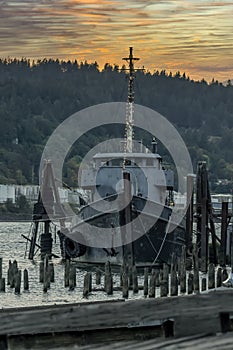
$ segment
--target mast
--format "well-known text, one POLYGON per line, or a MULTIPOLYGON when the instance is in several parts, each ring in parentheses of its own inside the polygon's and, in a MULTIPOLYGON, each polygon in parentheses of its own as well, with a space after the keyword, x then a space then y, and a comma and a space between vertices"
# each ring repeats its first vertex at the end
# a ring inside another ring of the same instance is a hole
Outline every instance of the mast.
POLYGON ((141 58, 134 57, 133 54, 133 47, 129 47, 129 57, 123 58, 122 59, 126 61, 129 65, 129 73, 128 94, 127 106, 126 115, 126 136, 125 153, 127 152, 131 153, 133 150, 133 121, 134 123, 133 116, 134 92, 134 80, 135 76, 134 61, 137 61, 141 58))

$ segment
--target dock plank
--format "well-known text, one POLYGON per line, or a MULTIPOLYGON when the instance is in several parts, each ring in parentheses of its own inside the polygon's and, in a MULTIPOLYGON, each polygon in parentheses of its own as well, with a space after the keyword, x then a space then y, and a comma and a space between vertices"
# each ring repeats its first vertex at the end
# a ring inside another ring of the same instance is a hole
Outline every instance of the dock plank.
MULTIPOLYGON (((174 336, 179 337, 195 335, 203 333, 208 334, 215 334, 221 331, 221 314, 229 315, 233 315, 233 290, 228 290, 211 292, 207 294, 154 299, 137 300, 102 303, 85 303, 50 306, 38 308, 36 307, 16 309, 8 309, 0 310, 0 335, 16 336, 23 335, 75 332, 76 337, 81 337, 81 332, 91 332, 94 343, 99 336, 93 336, 93 332, 102 331, 105 337, 113 335, 112 331, 116 331, 116 340, 120 340, 121 331, 128 335, 131 329, 135 331, 136 336, 139 329, 154 327, 155 330, 166 321, 170 320, 174 322, 174 336)), ((153 335, 156 337, 161 337, 161 332, 159 331, 153 335)))

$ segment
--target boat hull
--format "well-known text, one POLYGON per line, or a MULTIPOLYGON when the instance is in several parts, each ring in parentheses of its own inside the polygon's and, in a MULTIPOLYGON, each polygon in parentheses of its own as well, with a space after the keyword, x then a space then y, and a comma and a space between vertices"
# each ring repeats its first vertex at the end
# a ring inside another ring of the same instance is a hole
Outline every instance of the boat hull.
MULTIPOLYGON (((132 213, 132 219, 138 219, 135 225, 133 220, 131 228, 134 239, 132 243, 125 244, 122 239, 122 244, 114 245, 106 248, 104 243, 102 247, 94 247, 89 245, 88 241, 88 237, 84 237, 85 243, 81 242, 77 245, 73 245, 73 249, 68 250, 64 245, 65 234, 60 235, 63 257, 70 257, 79 263, 92 264, 103 264, 108 260, 114 265, 121 265, 126 252, 129 247, 133 251, 134 261, 137 266, 151 266, 164 263, 170 264, 173 252, 177 256, 181 256, 182 247, 185 243, 185 229, 181 224, 175 225, 173 230, 168 229, 171 225, 170 218, 172 211, 170 207, 164 206, 144 198, 134 196, 131 203, 132 213)), ((95 227, 110 227, 117 232, 122 231, 121 225, 123 212, 117 210, 110 213, 99 213, 93 209, 91 205, 85 205, 76 218, 76 222, 73 226, 68 239, 72 249, 72 236, 75 232, 82 231, 82 225, 87 223, 95 227)))

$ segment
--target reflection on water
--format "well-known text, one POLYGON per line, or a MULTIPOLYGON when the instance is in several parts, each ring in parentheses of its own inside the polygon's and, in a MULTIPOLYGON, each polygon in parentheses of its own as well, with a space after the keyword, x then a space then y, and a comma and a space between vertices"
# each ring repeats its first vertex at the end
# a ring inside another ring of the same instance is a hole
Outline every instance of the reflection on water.
MULTIPOLYGON (((25 256, 26 240, 20 235, 23 234, 27 236, 30 230, 31 223, 11 223, 13 222, 6 223, 0 222, 0 255, 3 259, 3 277, 7 278, 8 261, 16 259, 18 263, 18 268, 22 270, 27 268, 29 273, 29 292, 23 292, 23 280, 21 286, 21 295, 15 295, 14 291, 15 290, 6 285, 6 293, 1 293, 0 298, 0 308, 40 305, 87 301, 82 296, 83 282, 85 271, 77 268, 77 286, 74 291, 69 291, 69 289, 64 287, 64 266, 61 262, 61 259, 53 259, 55 270, 55 283, 51 283, 51 289, 48 290, 48 293, 43 293, 43 286, 39 282, 39 268, 40 256, 37 254, 33 262, 24 257, 25 256)), ((114 295, 109 297, 103 292, 94 292, 88 297, 88 301, 113 299, 114 298, 121 298, 121 292, 114 292, 114 295)), ((55 242, 54 240, 53 251, 55 254, 60 255, 59 248, 59 241, 55 242)), ((115 285, 119 285, 119 278, 115 275, 114 277, 115 285)), ((137 297, 140 297, 140 293, 137 297)))

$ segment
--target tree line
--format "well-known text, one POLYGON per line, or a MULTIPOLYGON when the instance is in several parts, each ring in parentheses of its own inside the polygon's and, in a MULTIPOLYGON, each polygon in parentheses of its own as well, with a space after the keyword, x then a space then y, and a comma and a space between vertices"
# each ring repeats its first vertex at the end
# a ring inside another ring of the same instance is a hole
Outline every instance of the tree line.
MULTIPOLYGON (((48 138, 57 126, 70 115, 86 107, 101 103, 116 101, 127 101, 127 83, 125 66, 105 64, 104 68, 100 69, 97 62, 91 63, 56 59, 30 60, 25 58, 19 59, 8 59, 0 59, 0 183, 34 184, 38 183, 38 171, 41 154, 48 138)), ((227 179, 232 182, 233 176, 233 88, 230 81, 225 86, 213 79, 209 85, 204 79, 197 81, 192 81, 185 73, 177 72, 173 74, 164 70, 151 72, 147 71, 136 71, 135 90, 135 102, 153 109, 165 116, 178 130, 183 138, 189 150, 195 170, 198 160, 206 160, 209 168, 211 183, 213 184, 219 179, 227 179)), ((84 135, 73 147, 68 156, 64 168, 64 181, 71 186, 77 186, 77 172, 81 158, 89 149, 102 140, 113 137, 119 137, 119 128, 101 127, 88 135, 84 135)), ((165 149, 161 146, 160 151, 164 154, 165 160, 170 158, 166 154, 165 149)), ((148 135, 144 137, 149 139, 148 135)))

